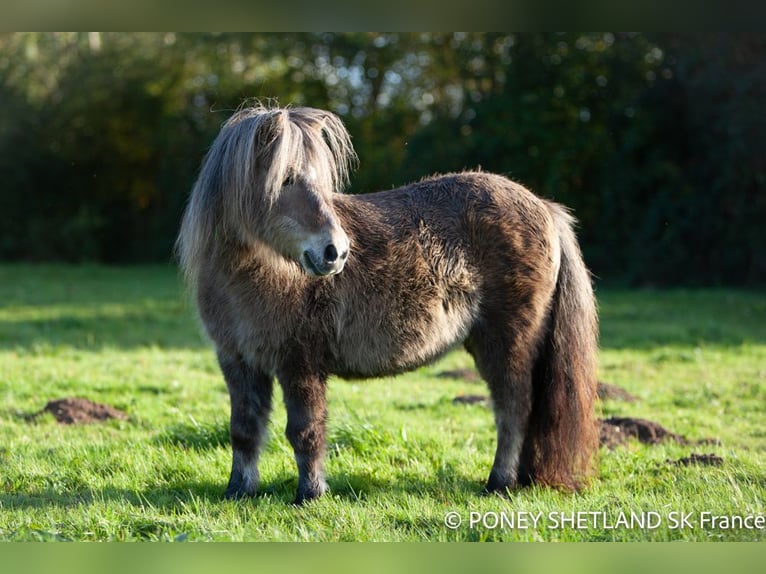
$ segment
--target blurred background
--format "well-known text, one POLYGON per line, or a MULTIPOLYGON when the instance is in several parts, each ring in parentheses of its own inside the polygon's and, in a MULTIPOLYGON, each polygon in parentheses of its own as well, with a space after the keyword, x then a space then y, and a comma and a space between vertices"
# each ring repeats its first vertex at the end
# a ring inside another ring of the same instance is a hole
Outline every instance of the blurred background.
POLYGON ((49 33, 0 34, 0 260, 128 263, 169 262, 182 211, 202 157, 225 120, 247 98, 273 99, 283 105, 306 105, 332 110, 341 116, 352 135, 361 162, 348 192, 359 193, 388 189, 432 173, 477 168, 506 174, 543 196, 570 206, 576 216, 586 261, 601 283, 641 287, 684 285, 763 286, 766 279, 766 34, 488 33, 49 33))

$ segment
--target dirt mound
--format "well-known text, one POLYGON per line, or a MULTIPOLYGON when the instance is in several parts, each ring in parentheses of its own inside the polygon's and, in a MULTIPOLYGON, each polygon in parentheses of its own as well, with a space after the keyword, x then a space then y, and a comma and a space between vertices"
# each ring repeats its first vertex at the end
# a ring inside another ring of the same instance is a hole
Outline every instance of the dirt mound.
POLYGON ((682 444, 687 444, 687 440, 683 437, 669 431, 656 422, 638 418, 620 417, 613 417, 601 421, 601 444, 611 448, 625 443, 629 438, 634 438, 645 444, 655 444, 667 440, 673 440, 682 444))
POLYGON ((693 453, 689 456, 676 460, 667 459, 667 463, 679 466, 688 466, 693 464, 711 466, 719 466, 723 464, 723 458, 713 453, 705 454, 699 454, 693 453))
POLYGON ((600 441, 603 446, 612 449, 627 442, 632 437, 645 444, 657 444, 667 440, 671 440, 683 445, 719 444, 718 439, 709 438, 696 441, 690 441, 686 437, 669 431, 659 424, 645 419, 625 417, 611 417, 601 421, 600 441))
POLYGON ((620 387, 599 381, 598 383, 597 392, 599 399, 604 400, 614 400, 632 403, 638 401, 638 398, 620 387))
POLYGON ((109 419, 128 420, 128 414, 108 405, 96 403, 84 398, 64 398, 55 400, 49 401, 43 410, 33 416, 33 418, 47 412, 51 413, 60 424, 86 424, 96 422, 101 422, 109 419))

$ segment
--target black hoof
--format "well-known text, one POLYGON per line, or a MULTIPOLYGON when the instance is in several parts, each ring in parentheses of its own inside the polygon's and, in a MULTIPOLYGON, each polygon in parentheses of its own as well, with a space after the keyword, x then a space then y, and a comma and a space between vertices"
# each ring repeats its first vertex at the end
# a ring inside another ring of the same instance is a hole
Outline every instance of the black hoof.
POLYGON ((491 474, 484 489, 484 493, 488 495, 492 494, 504 496, 509 496, 513 490, 514 490, 519 486, 515 480, 505 479, 501 479, 491 474))
POLYGON ((299 488, 292 505, 301 506, 310 501, 320 497, 328 491, 328 487, 326 483, 323 483, 304 488, 299 488))
POLYGON ((224 494, 224 498, 228 500, 237 500, 247 498, 252 498, 255 493, 249 493, 244 489, 240 487, 235 487, 231 486, 227 488, 224 494))
POLYGON ((530 473, 520 473, 516 483, 519 488, 529 487, 534 484, 534 480, 530 473))

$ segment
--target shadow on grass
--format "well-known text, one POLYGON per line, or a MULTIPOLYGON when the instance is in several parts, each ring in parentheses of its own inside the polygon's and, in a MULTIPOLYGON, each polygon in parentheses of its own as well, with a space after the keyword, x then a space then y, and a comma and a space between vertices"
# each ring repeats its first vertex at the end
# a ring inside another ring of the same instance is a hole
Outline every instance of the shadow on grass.
POLYGON ((392 495, 408 494, 421 496, 426 495, 431 497, 442 498, 448 493, 460 493, 459 498, 473 495, 478 497, 484 495, 484 481, 478 476, 463 476, 454 469, 448 466, 441 469, 434 475, 424 475, 412 473, 397 473, 396 477, 383 479, 375 476, 371 473, 352 472, 339 474, 328 478, 331 494, 344 500, 355 501, 362 501, 369 497, 377 494, 392 495))
POLYGON ((54 489, 46 489, 25 493, 3 493, 0 497, 0 505, 7 509, 30 509, 54 507, 70 508, 93 504, 102 501, 109 503, 119 502, 138 507, 151 507, 169 510, 185 506, 195 500, 213 502, 224 499, 222 484, 190 482, 159 488, 148 489, 143 491, 115 488, 106 488, 98 490, 85 490, 62 493, 54 489))
POLYGON ((165 486, 139 490, 115 488, 91 489, 63 493, 54 489, 44 489, 31 492, 0 493, 0 506, 8 511, 57 508, 78 509, 101 503, 110 505, 112 514, 118 515, 124 512, 124 508, 154 510, 169 514, 189 512, 193 514, 199 505, 255 505, 275 503, 290 506, 294 498, 298 480, 286 475, 265 482, 260 490, 255 496, 230 501, 224 497, 226 483, 223 479, 219 482, 181 482, 165 486))
POLYGON ((100 309, 96 306, 68 314, 59 312, 55 317, 43 317, 18 320, 0 318, 0 349, 34 352, 50 352, 61 346, 84 350, 97 350, 107 347, 129 349, 145 347, 196 349, 209 347, 194 322, 192 311, 181 310, 179 302, 155 303, 152 309, 121 309, 117 311, 100 309))
MULTIPOLYGON (((70 492, 62 492, 56 489, 42 489, 29 492, 7 492, 0 494, 0 507, 9 510, 19 509, 76 508, 100 502, 124 504, 138 508, 152 508, 170 511, 192 508, 200 502, 212 504, 252 504, 257 505, 274 503, 292 505, 297 487, 297 474, 286 472, 266 478, 255 496, 231 501, 224 498, 226 482, 223 476, 220 482, 179 482, 164 486, 140 490, 114 488, 74 490, 70 492)), ((360 502, 378 493, 385 495, 411 494, 421 496, 441 497, 450 492, 460 493, 459 498, 473 495, 482 496, 483 483, 476 478, 462 476, 449 469, 444 469, 435 476, 425 477, 415 474, 400 474, 397 479, 381 479, 369 473, 356 473, 340 474, 328 477, 330 489, 328 495, 348 502, 360 502)))
MULTIPOLYGON (((227 501, 223 496, 224 484, 189 482, 139 492, 115 488, 63 494, 52 491, 45 491, 26 494, 0 494, 0 505, 8 511, 17 510, 26 511, 35 510, 64 509, 72 513, 88 512, 86 508, 97 504, 108 505, 110 518, 100 518, 99 530, 91 530, 84 539, 107 540, 122 537, 138 540, 187 540, 191 530, 194 537, 205 536, 196 525, 198 516, 201 520, 216 508, 247 517, 259 517, 261 507, 264 516, 273 516, 275 510, 295 515, 295 529, 299 527, 304 511, 310 516, 320 516, 326 511, 312 501, 301 507, 292 505, 298 481, 285 475, 268 481, 255 497, 227 501)), ((327 496, 339 498, 343 504, 362 504, 377 491, 395 494, 405 492, 422 496, 429 493, 410 480, 398 483, 393 488, 385 481, 376 481, 362 475, 352 475, 331 480, 331 491, 327 496), (366 492, 361 496, 347 484, 368 481, 366 492)), ((418 539, 427 539, 438 536, 445 531, 443 516, 426 513, 419 517, 386 505, 375 510, 379 516, 384 516, 394 530, 418 539)), ((51 526, 20 523, 18 527, 3 532, 4 539, 23 541, 73 541, 81 539, 80 535, 51 526)), ((475 482, 464 480, 469 493, 479 492, 475 482)), ((287 528, 285 540, 294 539, 287 528)), ((353 541, 355 536, 347 534, 345 540, 353 541)), ((337 502, 331 500, 331 509, 337 502)), ((332 539, 332 529, 327 532, 332 539)), ((446 492, 440 491, 440 499, 446 492)))

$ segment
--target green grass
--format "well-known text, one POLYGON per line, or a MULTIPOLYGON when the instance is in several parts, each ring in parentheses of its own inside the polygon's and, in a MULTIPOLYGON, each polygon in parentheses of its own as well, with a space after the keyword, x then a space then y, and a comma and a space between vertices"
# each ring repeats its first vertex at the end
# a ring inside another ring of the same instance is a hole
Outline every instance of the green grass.
POLYGON ((522 490, 507 499, 479 494, 495 453, 492 413, 482 405, 453 405, 456 394, 485 394, 484 384, 436 377, 440 371, 471 366, 468 355, 456 351, 435 364, 399 377, 351 383, 333 379, 329 386, 329 446, 327 465, 331 494, 300 509, 290 505, 297 484, 292 452, 284 437, 285 411, 277 395, 269 441, 261 460, 262 494, 251 500, 231 502, 222 499, 230 463, 227 433, 228 397, 210 346, 204 341, 174 269, 163 267, 126 268, 4 265, 0 273, 0 540, 765 540, 765 529, 699 528, 700 513, 743 516, 763 514, 766 495, 766 293, 719 290, 685 291, 598 291, 602 329, 599 377, 638 396, 639 403, 603 402, 599 414, 648 418, 691 439, 718 437, 721 445, 687 446, 671 443, 651 447, 635 443, 600 454, 598 474, 588 491, 575 495, 537 488, 522 490), (131 420, 79 426, 59 426, 50 414, 28 419, 51 399, 80 396, 127 411, 131 420), (657 512, 664 521, 658 528, 557 528, 549 513, 594 512, 613 524, 622 512, 657 512), (472 511, 490 526, 495 518, 521 512, 544 513, 536 528, 469 527, 472 511), (666 462, 694 453, 716 453, 725 460, 722 466, 674 466, 666 462), (693 529, 671 528, 670 512, 691 513, 693 529), (443 523, 448 511, 457 511, 464 522, 455 530, 443 523))

